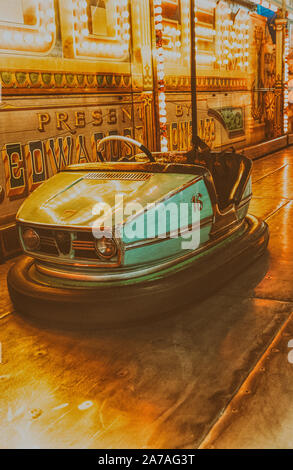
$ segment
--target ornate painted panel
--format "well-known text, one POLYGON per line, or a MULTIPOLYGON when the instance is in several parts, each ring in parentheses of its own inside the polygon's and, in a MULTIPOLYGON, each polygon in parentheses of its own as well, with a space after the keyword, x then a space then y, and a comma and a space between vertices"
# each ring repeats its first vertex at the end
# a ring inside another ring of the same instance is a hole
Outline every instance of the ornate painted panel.
MULTIPOLYGON (((0 83, 2 90, 0 111, 0 227, 13 217, 23 198, 49 176, 71 162, 94 161, 97 157, 96 148, 99 138, 112 133, 131 136, 143 142, 151 149, 187 150, 190 146, 191 129, 189 0, 9 0, 0 0, 0 83)), ((210 0, 196 0, 198 134, 211 148, 218 149, 229 146, 244 147, 280 132, 274 117, 277 103, 274 97, 276 54, 267 19, 257 13, 254 3, 210 0)), ((111 148, 114 158, 133 151, 130 147, 116 147, 111 148)))

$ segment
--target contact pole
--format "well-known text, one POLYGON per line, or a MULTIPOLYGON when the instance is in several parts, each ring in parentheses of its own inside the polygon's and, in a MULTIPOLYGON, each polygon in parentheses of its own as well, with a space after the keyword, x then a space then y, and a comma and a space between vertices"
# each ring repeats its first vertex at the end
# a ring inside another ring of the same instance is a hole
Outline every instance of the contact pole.
POLYGON ((196 151, 198 147, 197 121, 197 102, 196 79, 196 48, 195 25, 195 0, 190 0, 190 63, 191 85, 191 96, 192 118, 192 141, 193 147, 196 151))

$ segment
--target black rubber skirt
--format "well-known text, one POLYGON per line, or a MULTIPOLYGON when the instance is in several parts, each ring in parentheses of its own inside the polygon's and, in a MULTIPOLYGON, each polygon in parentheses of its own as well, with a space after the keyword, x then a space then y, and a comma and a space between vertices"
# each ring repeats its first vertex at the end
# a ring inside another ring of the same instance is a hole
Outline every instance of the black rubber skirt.
POLYGON ((266 249, 269 237, 267 224, 256 217, 248 216, 245 229, 240 236, 228 238, 224 244, 215 245, 212 249, 208 249, 199 256, 194 258, 184 269, 173 269, 154 278, 130 280, 123 284, 121 282, 97 283, 92 286, 83 287, 82 283, 77 287, 55 287, 50 283, 36 281, 30 274, 34 266, 34 259, 24 256, 11 267, 7 279, 8 287, 11 298, 17 312, 36 320, 42 320, 50 326, 69 325, 76 327, 101 326, 112 326, 138 322, 144 319, 170 312, 177 309, 179 313, 183 306, 187 304, 194 304, 212 293, 230 279, 240 272, 249 264, 253 263, 266 249))

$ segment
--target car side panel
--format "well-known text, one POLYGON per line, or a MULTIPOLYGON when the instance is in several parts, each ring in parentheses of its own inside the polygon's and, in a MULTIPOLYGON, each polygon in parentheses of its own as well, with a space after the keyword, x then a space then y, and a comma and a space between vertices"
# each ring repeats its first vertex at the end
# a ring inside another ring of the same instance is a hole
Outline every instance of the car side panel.
POLYGON ((163 207, 161 211, 154 207, 137 216, 131 221, 127 222, 122 238, 125 250, 124 261, 125 266, 148 264, 171 257, 178 257, 190 251, 194 251, 200 246, 208 241, 213 222, 213 211, 210 199, 204 180, 200 179, 189 186, 161 203, 163 207), (176 214, 175 208, 177 208, 178 217, 163 216, 169 213, 176 214), (185 203, 185 209, 182 209, 182 203, 185 203), (131 238, 130 235, 136 235, 131 238))

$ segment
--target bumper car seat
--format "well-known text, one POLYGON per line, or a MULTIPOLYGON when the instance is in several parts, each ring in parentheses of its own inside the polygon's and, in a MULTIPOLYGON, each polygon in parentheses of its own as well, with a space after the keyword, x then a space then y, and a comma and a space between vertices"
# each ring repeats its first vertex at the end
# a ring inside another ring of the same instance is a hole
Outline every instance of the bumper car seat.
POLYGON ((226 210, 233 204, 238 205, 241 199, 251 173, 252 167, 252 161, 248 158, 241 154, 236 152, 233 148, 229 151, 224 151, 219 153, 211 151, 209 147, 202 141, 199 141, 199 148, 198 152, 193 150, 187 153, 188 162, 197 164, 203 166, 209 170, 212 176, 216 192, 219 209, 224 212, 226 210))

